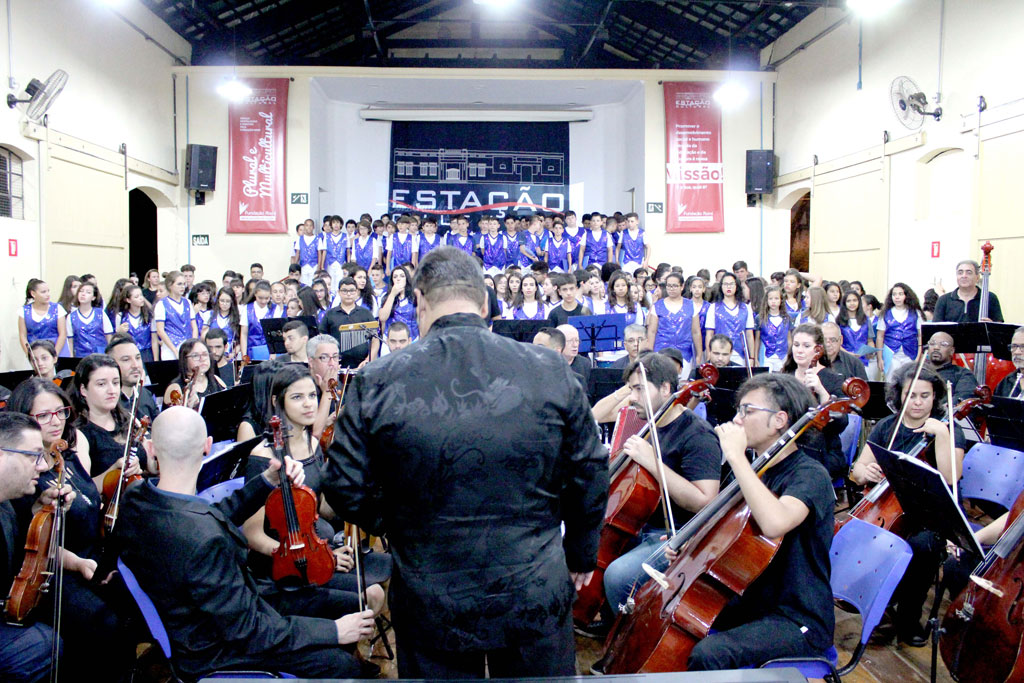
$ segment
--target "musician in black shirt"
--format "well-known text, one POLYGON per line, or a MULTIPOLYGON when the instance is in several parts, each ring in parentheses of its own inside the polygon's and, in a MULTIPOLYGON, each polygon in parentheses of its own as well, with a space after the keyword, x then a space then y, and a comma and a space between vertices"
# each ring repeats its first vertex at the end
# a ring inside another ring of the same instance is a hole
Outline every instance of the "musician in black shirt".
MULTIPOLYGON (((958 263, 956 273, 958 288, 939 297, 933 316, 933 322, 978 322, 980 310, 980 290, 978 286, 978 277, 980 266, 972 260, 965 260, 958 263)), ((988 316, 984 321, 1004 322, 998 298, 991 290, 988 294, 988 316)))
MULTIPOLYGON (((339 330, 340 326, 371 322, 375 321, 373 314, 364 307, 357 305, 358 289, 355 280, 351 278, 343 278, 339 284, 339 305, 329 310, 319 324, 320 333, 333 335, 342 347, 347 346, 339 330)), ((340 366, 344 368, 358 367, 364 360, 375 358, 379 342, 374 337, 371 341, 363 342, 341 352, 340 366)))
POLYGON ((1014 331, 1010 345, 1011 359, 1016 369, 1005 377, 996 387, 993 395, 1002 397, 1021 398, 1024 391, 1024 382, 1021 378, 1024 374, 1024 327, 1019 327, 1014 331))

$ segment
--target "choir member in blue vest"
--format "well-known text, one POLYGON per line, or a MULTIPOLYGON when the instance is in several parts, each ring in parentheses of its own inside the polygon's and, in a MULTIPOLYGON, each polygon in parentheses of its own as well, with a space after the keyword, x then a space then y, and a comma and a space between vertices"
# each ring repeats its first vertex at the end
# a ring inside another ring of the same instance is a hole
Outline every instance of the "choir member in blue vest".
POLYGON ((588 271, 589 275, 586 280, 582 289, 581 287, 582 301, 583 305, 590 309, 593 315, 603 315, 608 313, 608 297, 607 297, 604 283, 601 278, 600 274, 592 271, 588 271))
POLYGON ((64 348, 67 339, 66 328, 66 319, 67 313, 62 305, 51 301, 50 289, 48 283, 33 277, 27 284, 25 302, 21 315, 18 319, 19 339, 23 350, 28 354, 29 345, 38 340, 48 340, 53 342, 58 354, 64 348))
POLYGON ((421 230, 414 247, 413 262, 415 266, 431 251, 443 245, 444 243, 443 239, 437 232, 437 222, 435 218, 429 215, 424 217, 421 226, 421 230))
POLYGON ((530 273, 523 275, 520 285, 520 291, 514 298, 512 306, 508 307, 503 317, 507 319, 522 320, 546 320, 548 309, 539 297, 540 287, 536 276, 530 273))
POLYGON ((123 289, 118 304, 118 312, 115 327, 117 331, 129 334, 139 350, 143 362, 154 362, 154 349, 159 348, 159 339, 153 325, 153 313, 139 286, 130 285, 123 289))
POLYGON ((492 215, 485 215, 480 221, 485 231, 480 240, 480 249, 484 272, 493 276, 501 273, 507 265, 507 244, 506 237, 499 233, 499 225, 497 217, 492 215))
POLYGON ((834 318, 830 313, 827 306, 827 296, 825 291, 822 287, 812 286, 805 291, 806 305, 804 310, 799 313, 794 323, 795 326, 808 323, 821 325, 827 322, 835 322, 834 318))
POLYGON ((606 310, 607 314, 623 314, 633 316, 635 324, 646 325, 647 313, 634 295, 639 291, 633 289, 628 275, 622 271, 616 271, 610 278, 608 286, 609 295, 606 310))
POLYGON ((792 323, 783 308, 781 287, 775 286, 769 286, 765 291, 762 307, 759 315, 756 344, 758 351, 758 359, 759 365, 766 366, 773 372, 780 371, 787 355, 789 346, 789 336, 792 323))
POLYGON ((233 291, 230 287, 224 287, 218 291, 209 329, 221 329, 227 337, 225 344, 225 356, 229 361, 236 357, 238 347, 237 343, 240 339, 240 320, 239 307, 236 302, 233 291))
POLYGON ((570 210, 564 214, 565 222, 565 237, 569 243, 574 264, 579 254, 579 245, 585 236, 585 231, 577 224, 577 216, 574 211, 570 210))
POLYGON ((418 327, 415 302, 411 278, 404 267, 398 266, 392 271, 391 276, 390 286, 381 303, 378 317, 384 328, 385 337, 392 322, 400 321, 409 326, 411 339, 415 341, 418 337, 418 327))
POLYGON ((265 280, 260 280, 255 286, 252 299, 239 310, 241 340, 239 349, 243 355, 248 355, 251 360, 268 360, 270 356, 265 336, 260 321, 271 315, 271 285, 265 280))
POLYGON ((314 235, 315 226, 310 219, 298 226, 298 235, 293 244, 293 253, 291 259, 291 263, 299 265, 301 269, 300 274, 300 279, 303 284, 307 285, 311 284, 320 261, 320 251, 324 248, 320 236, 314 235))
POLYGON ((667 348, 679 349, 684 361, 683 373, 689 376, 689 369, 695 365, 699 365, 703 356, 703 349, 699 346, 700 338, 699 318, 694 315, 695 311, 692 301, 682 296, 684 281, 682 275, 673 272, 668 275, 665 282, 667 296, 657 301, 647 317, 648 343, 651 350, 658 351, 667 348))
POLYGON ((473 256, 476 247, 471 236, 468 235, 468 231, 469 221, 467 217, 460 215, 454 215, 451 219, 451 227, 447 237, 447 245, 455 247, 473 256))
POLYGON ((784 305, 787 314, 794 322, 805 306, 804 299, 804 281, 799 271, 791 268, 786 271, 783 280, 784 305))
POLYGON ((505 216, 505 227, 506 247, 507 251, 506 256, 506 261, 508 265, 514 265, 518 264, 520 256, 520 233, 517 219, 510 214, 505 216))
MULTIPOLYGON (((366 270, 360 267, 352 271, 352 279, 356 282, 357 290, 357 303, 370 312, 375 317, 377 316, 381 299, 375 292, 366 270)), ((339 296, 340 294, 340 285, 339 287, 339 296)))
POLYGON ((193 314, 195 318, 197 331, 200 337, 205 334, 205 330, 209 327, 212 311, 213 288, 209 283, 201 282, 194 285, 188 297, 193 309, 193 314))
POLYGON ((572 246, 569 240, 565 237, 564 226, 559 222, 554 222, 552 229, 552 234, 547 244, 547 262, 549 270, 557 272, 571 272, 572 268, 572 246))
POLYGON ((903 364, 916 361, 920 352, 921 325, 922 315, 919 301, 913 290, 904 283, 896 283, 889 291, 885 300, 882 313, 877 324, 876 345, 883 352, 877 361, 879 370, 887 378, 903 364))
POLYGON ((102 310, 94 306, 95 296, 95 286, 90 282, 83 281, 77 292, 78 306, 72 310, 67 319, 68 343, 73 357, 82 358, 92 353, 103 353, 113 331, 110 321, 102 310))
POLYGON ((111 295, 107 301, 104 312, 110 321, 112 327, 116 327, 119 311, 118 307, 121 299, 121 295, 125 287, 132 283, 128 278, 119 278, 112 289, 111 295))
POLYGON ((753 313, 748 305, 738 299, 738 280, 732 272, 726 272, 722 277, 718 293, 708 312, 705 325, 705 335, 708 339, 715 334, 724 334, 732 340, 733 346, 731 361, 741 365, 750 365, 754 351, 753 331, 755 327, 753 313))
POLYGON ((188 339, 198 337, 198 331, 190 302, 184 297, 185 279, 180 271, 170 271, 165 279, 168 295, 158 301, 154 307, 154 324, 160 343, 160 353, 153 353, 162 360, 176 360, 181 343, 188 339))
POLYGON ((271 299, 270 314, 270 318, 282 318, 287 317, 287 313, 286 309, 288 297, 287 296, 287 288, 283 282, 272 282, 270 286, 271 299))
POLYGON ((533 263, 544 260, 544 249, 545 245, 541 234, 541 221, 539 217, 535 215, 528 218, 528 226, 526 231, 518 234, 519 244, 519 255, 517 263, 523 268, 529 268, 533 263))
POLYGON ((408 216, 402 216, 397 223, 397 232, 390 239, 388 251, 388 272, 392 272, 397 267, 403 264, 412 262, 413 246, 414 239, 410 232, 410 226, 413 222, 412 218, 408 216))
POLYGON ((613 260, 613 242, 604 228, 603 216, 598 213, 591 214, 590 227, 586 232, 580 242, 578 263, 579 267, 584 268, 591 264, 602 265, 607 262, 613 260))
MULTIPOLYGON (((316 319, 318 325, 331 307, 330 298, 328 294, 328 289, 325 280, 318 278, 314 280, 310 289, 315 303, 316 319)), ((366 271, 362 270, 365 279, 366 271)))
POLYGON ((649 259, 650 246, 645 242, 645 232, 639 225, 639 219, 636 213, 630 212, 625 215, 625 229, 621 232, 616 251, 616 261, 622 265, 622 269, 627 272, 632 272, 638 268, 646 267, 649 259))
MULTIPOLYGON (((322 234, 324 259, 322 268, 331 276, 332 282, 337 282, 343 277, 342 270, 342 264, 349 260, 357 260, 355 252, 349 258, 350 237, 342 228, 342 221, 340 216, 332 216, 330 220, 330 231, 322 234)), ((367 222, 365 231, 360 230, 359 235, 363 237, 364 246, 368 241, 372 246, 373 242, 370 238, 370 226, 367 222)), ((372 259, 373 249, 371 245, 369 255, 372 259)), ((367 262, 365 268, 371 263, 367 262)), ((352 245, 354 250, 354 239, 352 245)))
MULTIPOLYGON (((381 244, 372 233, 370 223, 361 220, 357 228, 357 234, 352 241, 351 256, 350 261, 357 263, 362 267, 368 269, 375 263, 382 263, 381 256, 381 244)), ((337 276, 331 271, 331 278, 333 283, 337 283, 345 277, 342 266, 338 265, 337 276)))
MULTIPOLYGON (((684 285, 684 297, 689 298, 692 302, 698 314, 700 327, 701 330, 705 329, 707 313, 710 307, 710 302, 704 298, 707 285, 706 280, 698 275, 688 277, 684 285)), ((649 278, 645 281, 653 284, 653 279, 649 278)))
POLYGON ((860 357, 866 368, 870 371, 869 378, 877 366, 870 364, 867 355, 862 356, 863 348, 872 344, 875 338, 872 322, 864 312, 861 297, 857 292, 851 289, 846 292, 842 299, 842 304, 836 321, 839 326, 843 338, 842 347, 847 351, 860 357))

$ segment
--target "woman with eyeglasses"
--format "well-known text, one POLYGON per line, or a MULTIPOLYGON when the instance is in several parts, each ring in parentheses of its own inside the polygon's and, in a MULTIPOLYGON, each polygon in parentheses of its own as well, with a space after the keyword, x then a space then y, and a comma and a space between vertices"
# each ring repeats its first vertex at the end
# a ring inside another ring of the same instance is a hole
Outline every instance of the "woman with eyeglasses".
MULTIPOLYGON (((85 453, 90 474, 99 481, 108 470, 122 467, 125 444, 130 430, 128 412, 120 405, 121 385, 120 369, 115 360, 105 354, 92 354, 81 361, 77 367, 70 394, 72 405, 77 415, 75 425, 85 438, 84 442, 79 438, 79 454, 85 453)), ((140 451, 138 460, 133 460, 127 470, 127 475, 142 474, 139 460, 145 465, 145 454, 140 451)))
POLYGON ((692 301, 683 296, 683 276, 677 273, 669 273, 665 280, 667 296, 655 303, 647 318, 648 339, 647 343, 652 350, 657 351, 667 348, 677 348, 685 361, 683 371, 688 377, 690 368, 695 364, 699 365, 703 356, 700 338, 699 316, 695 315, 696 311, 692 301))
MULTIPOLYGON (((101 584, 95 574, 101 554, 101 535, 103 511, 96 482, 90 476, 90 464, 87 439, 73 424, 73 410, 66 394, 52 382, 31 377, 17 386, 12 394, 8 410, 29 415, 40 425, 47 470, 40 473, 36 493, 13 502, 17 511, 27 516, 38 511, 43 505, 43 492, 55 488, 58 477, 49 449, 56 440, 63 439, 69 447, 62 453, 65 465, 64 494, 70 494, 70 505, 66 508, 63 547, 64 572, 61 594, 61 634, 64 647, 63 664, 71 670, 86 670, 94 667, 98 655, 104 662, 105 677, 116 680, 130 671, 134 658, 133 642, 122 629, 123 622, 112 605, 110 586, 101 584)), ((40 620, 52 625, 54 612, 52 602, 54 591, 49 591, 32 613, 40 620)))
POLYGON ((225 389, 226 385, 217 374, 212 362, 207 346, 197 339, 189 339, 181 344, 178 354, 179 373, 171 382, 165 391, 163 400, 165 405, 172 405, 172 392, 180 393, 186 407, 197 409, 201 398, 225 389))

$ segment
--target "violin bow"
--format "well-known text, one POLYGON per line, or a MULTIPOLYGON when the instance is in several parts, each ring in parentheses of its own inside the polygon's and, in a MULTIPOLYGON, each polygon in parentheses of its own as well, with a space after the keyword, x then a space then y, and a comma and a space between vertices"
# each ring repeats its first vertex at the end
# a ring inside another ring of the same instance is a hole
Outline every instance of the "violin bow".
MULTIPOLYGON (((51 649, 50 656, 51 660, 50 677, 51 683, 57 683, 59 678, 60 636, 62 616, 62 593, 64 573, 64 563, 63 552, 66 528, 65 523, 65 495, 59 493, 54 509, 53 525, 51 529, 51 548, 56 548, 53 559, 53 575, 55 579, 53 595, 53 611, 51 649)), ((58 492, 62 489, 65 481, 66 469, 62 463, 57 481, 57 488, 58 492)))
MULTIPOLYGON (((903 399, 901 409, 896 422, 888 445, 886 449, 891 451, 906 412, 909 402, 910 395, 920 376, 926 357, 923 351, 914 376, 908 388, 906 399, 903 399)), ((902 386, 898 389, 902 397, 902 386)))
POLYGON ((673 514, 668 497, 667 481, 657 429, 654 419, 654 413, 651 400, 646 370, 642 362, 637 365, 640 371, 648 424, 656 456, 656 461, 661 487, 661 501, 664 515, 672 535, 676 533, 673 514))
POLYGON ((958 500, 958 487, 957 468, 955 452, 955 434, 954 417, 952 397, 952 382, 946 381, 947 395, 947 403, 949 434, 949 441, 951 476, 951 483, 953 496, 954 500, 958 500))
POLYGON ((114 517, 111 522, 109 531, 112 532, 116 523, 120 498, 124 481, 124 471, 129 467, 129 456, 133 440, 140 391, 138 382, 133 386, 132 393, 132 399, 128 422, 128 430, 122 458, 122 474, 119 478, 118 483, 112 501, 113 509, 107 513, 107 517, 114 517))
POLYGON ((351 528, 350 542, 353 554, 355 574, 357 581, 357 589, 359 612, 365 611, 366 606, 365 589, 365 579, 362 564, 360 557, 360 531, 358 526, 352 523, 351 528))

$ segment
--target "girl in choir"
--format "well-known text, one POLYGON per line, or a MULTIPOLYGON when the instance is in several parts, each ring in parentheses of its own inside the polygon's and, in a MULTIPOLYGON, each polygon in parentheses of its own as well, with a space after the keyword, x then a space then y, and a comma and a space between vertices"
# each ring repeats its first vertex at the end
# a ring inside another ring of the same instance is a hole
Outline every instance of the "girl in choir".
POLYGON ((588 307, 594 315, 604 315, 607 311, 607 298, 605 295, 605 286, 599 274, 591 274, 587 280, 588 288, 588 295, 583 297, 584 305, 588 307))
POLYGON ((505 292, 504 298, 499 302, 503 310, 507 308, 513 308, 513 303, 517 295, 520 293, 522 276, 517 273, 513 273, 507 276, 507 286, 505 292))
POLYGON ((631 300, 637 305, 644 318, 645 323, 646 325, 646 318, 652 305, 649 301, 645 291, 635 282, 631 282, 629 288, 631 300))
POLYGON ((58 351, 64 348, 67 339, 66 328, 66 309, 59 303, 52 302, 49 285, 40 279, 32 278, 27 284, 25 301, 22 311, 22 315, 17 318, 18 325, 19 341, 24 352, 28 353, 31 343, 40 340, 50 340, 58 351))
POLYGON ((505 301, 507 297, 508 289, 508 277, 504 274, 497 274, 494 278, 495 293, 497 297, 499 305, 503 310, 507 308, 505 301))
POLYGON ((380 299, 375 293, 366 270, 360 266, 354 272, 352 276, 356 283, 359 294, 358 303, 369 311, 376 317, 379 311, 380 299))
POLYGON ((572 266, 572 246, 569 240, 564 236, 564 226, 559 221, 553 224, 552 236, 548 241, 548 246, 546 258, 549 269, 556 272, 571 272, 572 266))
POLYGON ((159 354, 160 360, 177 360, 178 349, 184 340, 198 337, 198 331, 191 304, 184 296, 185 278, 180 271, 171 271, 164 280, 169 294, 154 305, 154 325, 160 341, 159 354))
POLYGON ((326 282, 322 279, 314 279, 313 284, 311 288, 316 302, 316 319, 318 325, 331 307, 328 295, 328 290, 326 282))
POLYGON ((78 306, 69 313, 67 320, 68 344, 72 356, 82 358, 93 353, 103 353, 108 342, 113 332, 113 326, 102 310, 94 307, 95 295, 95 286, 88 282, 82 282, 77 291, 78 306))
POLYGON ((270 284, 271 300, 272 306, 271 317, 276 318, 285 317, 287 300, 286 295, 286 290, 285 285, 281 282, 275 282, 270 284))
POLYGON ((214 290, 210 285, 204 282, 200 282, 194 286, 189 295, 189 299, 194 312, 198 336, 204 335, 210 324, 213 307, 211 301, 214 290))
POLYGON ((151 305, 155 304, 157 287, 163 281, 159 270, 155 269, 151 269, 147 271, 143 280, 143 292, 144 296, 151 305))
POLYGON ((391 236, 389 243, 388 256, 388 269, 391 273, 395 268, 404 264, 412 262, 412 250, 413 236, 409 234, 409 226, 412 222, 411 218, 404 217, 397 222, 397 233, 391 236))
POLYGON ((33 370, 39 378, 58 384, 55 367, 58 356, 54 345, 50 340, 40 339, 29 344, 29 349, 30 359, 33 370))
MULTIPOLYGON (((120 403, 121 389, 120 370, 114 359, 106 355, 98 353, 84 358, 76 368, 70 397, 75 411, 78 415, 75 425, 85 438, 83 451, 83 441, 79 439, 79 453, 84 453, 88 459, 90 475, 97 481, 110 470, 122 467, 124 450, 129 430, 129 415, 120 403)), ((128 468, 130 473, 141 473, 140 464, 133 459, 128 468)), ((144 455, 140 453, 139 458, 144 460, 144 455)))
POLYGON ((838 283, 832 282, 827 282, 824 286, 826 297, 826 307, 829 313, 832 317, 832 321, 835 322, 841 310, 842 306, 841 302, 843 290, 838 283))
POLYGON ((876 345, 882 352, 877 361, 879 372, 888 377, 903 364, 916 361, 921 348, 921 308, 917 296, 911 288, 903 283, 896 283, 888 292, 876 329, 876 345))
POLYGON ((759 325, 759 316, 762 309, 765 293, 765 282, 761 278, 750 276, 742 283, 742 287, 746 303, 748 303, 755 316, 755 326, 759 325))
POLYGON ((83 283, 87 282, 93 285, 94 293, 92 305, 95 309, 102 310, 104 307, 103 299, 98 286, 98 281, 95 275, 91 274, 86 274, 81 277, 83 283))
POLYGON ((727 272, 722 277, 719 283, 720 287, 716 300, 709 308, 704 329, 707 340, 715 334, 725 334, 733 341, 732 361, 742 365, 749 365, 751 361, 751 354, 755 351, 753 335, 754 325, 753 313, 748 305, 738 300, 738 283, 734 274, 727 272))
POLYGON ((543 302, 539 299, 540 289, 536 276, 529 274, 522 276, 520 291, 516 297, 511 308, 507 309, 508 314, 502 317, 518 320, 542 320, 546 319, 547 310, 543 302))
POLYGON ((202 398, 210 394, 218 392, 226 388, 226 384, 217 374, 211 360, 209 351, 205 344, 197 339, 188 339, 180 346, 178 361, 179 373, 169 384, 163 397, 164 405, 171 405, 173 391, 181 394, 184 405, 189 408, 197 409, 202 398))
POLYGON ((780 371, 788 352, 791 321, 783 309, 782 290, 779 286, 770 286, 765 291, 759 318, 759 325, 757 333, 757 345, 759 357, 759 365, 766 366, 773 372, 780 371))
MULTIPOLYGON (((254 298, 255 287, 259 280, 255 279, 251 279, 246 282, 243 296, 239 298, 236 291, 236 298, 241 302, 248 303, 254 298)), ((268 285, 269 287, 269 280, 268 285)))
MULTIPOLYGON (((320 235, 323 242, 323 258, 322 269, 326 270, 335 282, 340 280, 342 276, 342 264, 349 260, 355 260, 355 258, 350 259, 348 254, 352 241, 349 236, 342 228, 342 222, 339 216, 332 216, 329 225, 329 231, 320 235)), ((364 234, 369 235, 369 225, 364 234)))
POLYGON ((398 266, 391 272, 390 286, 382 301, 378 316, 383 328, 384 335, 386 336, 391 324, 397 320, 405 323, 409 327, 411 340, 415 341, 418 337, 418 325, 416 317, 416 308, 411 279, 403 266, 398 266))
POLYGON ((804 307, 804 286, 802 277, 797 269, 790 269, 786 270, 783 281, 784 304, 786 313, 791 319, 795 320, 804 307))
POLYGON ((834 322, 834 319, 828 310, 826 302, 826 295, 825 290, 820 287, 812 286, 806 290, 807 307, 797 315, 796 325, 807 323, 812 323, 820 325, 826 322, 834 322))
MULTIPOLYGON (((842 348, 855 355, 861 356, 863 347, 870 345, 874 340, 872 321, 866 316, 862 306, 861 298, 856 291, 850 289, 842 299, 842 306, 836 319, 843 337, 842 348)), ((868 356, 863 356, 862 360, 870 377, 876 371, 877 365, 869 363, 868 356)))
POLYGON ((635 317, 629 322, 643 325, 647 323, 644 309, 638 303, 631 288, 635 286, 630 282, 629 277, 625 272, 616 271, 609 280, 609 295, 607 313, 612 314, 626 314, 635 317))
POLYGON ((144 296, 142 289, 135 285, 129 285, 123 289, 118 304, 118 310, 116 322, 117 331, 129 334, 134 340, 140 352, 143 362, 153 362, 154 358, 154 349, 159 348, 159 339, 152 323, 153 319, 152 309, 144 296))
POLYGON ((659 351, 665 348, 677 348, 684 358, 683 374, 689 377, 689 370, 695 364, 700 364, 702 358, 701 335, 698 315, 692 301, 682 296, 684 281, 682 275, 675 273, 669 273, 666 278, 666 298, 657 300, 647 318, 647 343, 652 350, 659 351))
POLYGON ((214 312, 211 316, 209 329, 217 328, 223 330, 228 337, 225 352, 226 358, 235 359, 237 343, 240 339, 240 320, 239 309, 232 288, 223 286, 217 293, 214 312))
MULTIPOLYGON (((380 243, 371 233, 371 225, 365 221, 361 221, 357 227, 358 233, 352 242, 352 249, 350 261, 358 263, 361 267, 368 270, 375 263, 381 263, 380 243)), ((339 269, 337 277, 332 272, 332 282, 338 283, 343 277, 339 269)))
POLYGON ((251 360, 269 360, 269 350, 260 321, 272 315, 271 296, 271 285, 265 280, 259 280, 254 287, 252 300, 239 309, 239 315, 241 341, 239 347, 243 355, 248 355, 251 360))
POLYGON ((290 298, 285 305, 285 317, 289 318, 300 317, 303 313, 302 302, 297 298, 290 298))
POLYGON ((116 281, 112 290, 111 295, 105 308, 105 313, 110 321, 112 326, 116 327, 119 313, 119 306, 121 299, 121 295, 125 287, 131 285, 131 281, 127 278, 120 278, 116 281))
MULTIPOLYGON (((74 275, 68 275, 64 281, 58 303, 63 307, 65 311, 70 312, 72 308, 77 307, 77 291, 81 283, 81 279, 74 275)), ((61 355, 65 356, 69 355, 66 348, 61 351, 61 355)))

